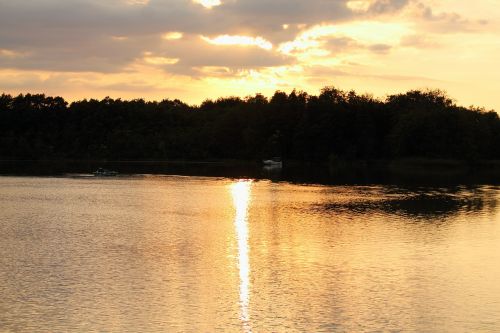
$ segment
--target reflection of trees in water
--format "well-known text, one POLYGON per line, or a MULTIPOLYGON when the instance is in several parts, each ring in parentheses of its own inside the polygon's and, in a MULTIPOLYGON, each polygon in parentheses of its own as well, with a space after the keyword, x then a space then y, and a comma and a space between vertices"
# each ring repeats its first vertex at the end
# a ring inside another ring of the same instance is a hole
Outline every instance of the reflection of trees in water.
POLYGON ((484 205, 482 198, 457 198, 453 196, 441 195, 437 196, 419 195, 414 197, 401 199, 396 199, 383 202, 380 208, 382 210, 389 213, 400 213, 404 215, 420 216, 449 215, 461 211, 483 211, 484 205))
POLYGON ((361 198, 344 202, 330 202, 321 206, 321 209, 343 213, 351 213, 358 214, 374 212, 375 213, 379 212, 387 214, 428 217, 439 217, 452 215, 460 213, 489 212, 495 212, 497 204, 498 189, 492 188, 477 188, 471 189, 455 188, 457 189, 433 190, 404 191, 400 189, 394 192, 390 191, 381 194, 377 199, 370 195, 370 198, 361 198))

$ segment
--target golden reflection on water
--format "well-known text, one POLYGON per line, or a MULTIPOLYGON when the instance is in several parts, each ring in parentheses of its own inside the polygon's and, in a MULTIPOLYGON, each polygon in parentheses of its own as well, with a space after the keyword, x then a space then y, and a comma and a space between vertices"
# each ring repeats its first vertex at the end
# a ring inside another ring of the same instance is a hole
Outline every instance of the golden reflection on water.
POLYGON ((240 302, 240 317, 245 332, 251 332, 249 313, 249 297, 250 289, 249 275, 250 271, 248 237, 248 208, 250 203, 252 182, 251 180, 241 180, 231 185, 231 192, 235 209, 235 218, 234 222, 238 245, 238 263, 240 282, 239 302, 240 302))
POLYGON ((497 332, 500 325, 500 283, 500 188, 490 186, 437 189, 410 189, 387 186, 368 187, 299 185, 261 181, 233 181, 192 177, 170 177, 95 179, 0 177, 0 332, 66 332, 70 331, 133 332, 350 332, 373 331, 448 332, 497 332))

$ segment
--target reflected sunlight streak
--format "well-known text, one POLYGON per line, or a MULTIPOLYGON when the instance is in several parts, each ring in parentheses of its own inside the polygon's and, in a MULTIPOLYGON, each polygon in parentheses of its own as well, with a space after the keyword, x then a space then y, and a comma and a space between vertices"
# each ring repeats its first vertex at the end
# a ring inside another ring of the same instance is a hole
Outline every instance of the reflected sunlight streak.
POLYGON ((240 279, 240 295, 241 319, 243 323, 245 332, 252 332, 249 323, 249 292, 250 284, 249 280, 250 266, 249 262, 248 229, 248 210, 250 199, 252 181, 245 180, 241 180, 231 185, 231 192, 235 209, 235 218, 234 222, 236 230, 236 234, 238 243, 238 264, 240 279))

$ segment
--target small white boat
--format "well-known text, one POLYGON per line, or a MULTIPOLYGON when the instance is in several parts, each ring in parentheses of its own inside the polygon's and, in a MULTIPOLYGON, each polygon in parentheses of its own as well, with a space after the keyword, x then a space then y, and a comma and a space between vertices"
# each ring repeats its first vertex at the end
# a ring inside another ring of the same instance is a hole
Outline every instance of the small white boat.
POLYGON ((102 168, 98 168, 94 173, 93 171, 94 176, 103 176, 101 177, 117 176, 118 174, 118 172, 110 170, 109 170, 102 168))
POLYGON ((274 157, 274 158, 262 161, 264 165, 264 166, 277 168, 281 168, 283 164, 282 159, 278 157, 274 157))

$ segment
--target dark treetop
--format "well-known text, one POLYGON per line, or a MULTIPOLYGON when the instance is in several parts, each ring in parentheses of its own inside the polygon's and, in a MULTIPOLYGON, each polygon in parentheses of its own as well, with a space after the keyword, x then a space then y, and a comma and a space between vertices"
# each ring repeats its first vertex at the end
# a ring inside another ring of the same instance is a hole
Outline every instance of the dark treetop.
POLYGON ((178 100, 164 100, 160 102, 147 102, 141 99, 126 101, 120 99, 84 100, 68 104, 63 98, 28 94, 15 97, 3 93, 0 97, 0 159, 54 159, 65 158, 88 159, 198 159, 242 159, 253 160, 273 156, 302 161, 326 161, 334 159, 390 159, 412 157, 458 159, 471 161, 500 158, 500 121, 497 112, 471 107, 467 108, 458 106, 441 91, 415 91, 389 96, 384 100, 327 87, 317 96, 295 91, 289 94, 278 91, 269 99, 259 94, 244 99, 232 97, 204 101, 200 106, 190 106, 178 100))

